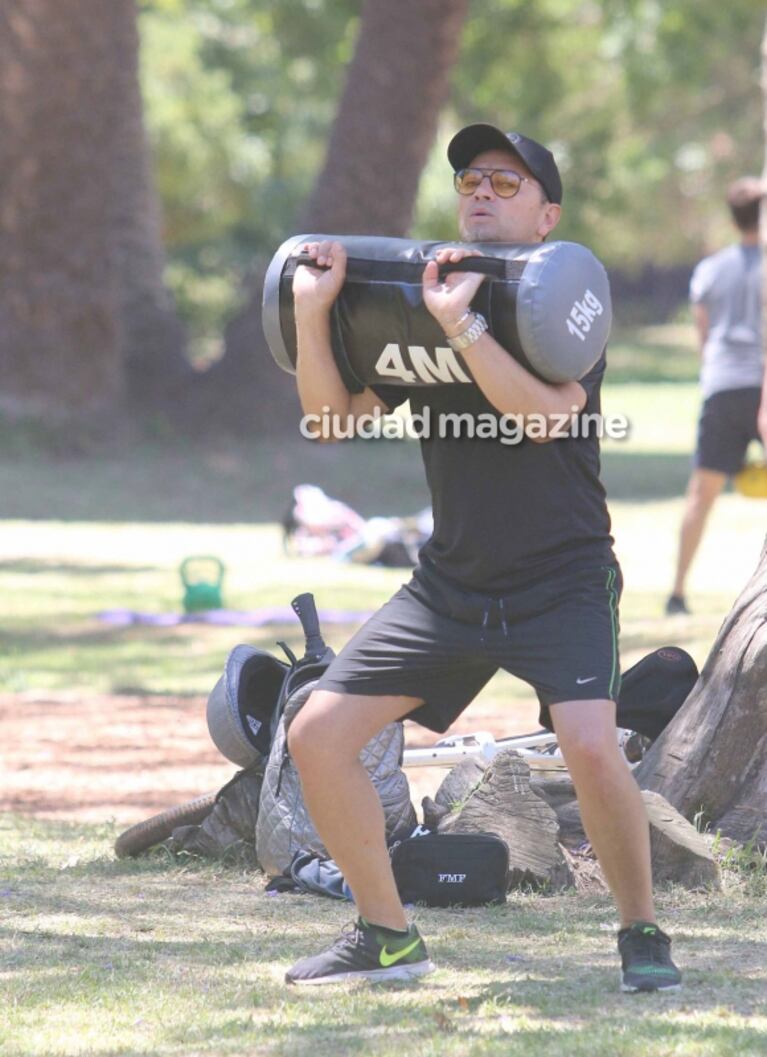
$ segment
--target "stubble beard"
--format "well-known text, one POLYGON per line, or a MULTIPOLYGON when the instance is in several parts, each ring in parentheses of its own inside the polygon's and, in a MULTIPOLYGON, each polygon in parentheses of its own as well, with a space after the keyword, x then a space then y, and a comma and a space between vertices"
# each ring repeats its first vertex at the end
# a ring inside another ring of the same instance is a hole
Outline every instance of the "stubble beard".
POLYGON ((474 224, 470 221, 464 225, 463 241, 468 242, 483 242, 488 243, 509 241, 503 238, 495 224, 491 226, 479 225, 474 224))

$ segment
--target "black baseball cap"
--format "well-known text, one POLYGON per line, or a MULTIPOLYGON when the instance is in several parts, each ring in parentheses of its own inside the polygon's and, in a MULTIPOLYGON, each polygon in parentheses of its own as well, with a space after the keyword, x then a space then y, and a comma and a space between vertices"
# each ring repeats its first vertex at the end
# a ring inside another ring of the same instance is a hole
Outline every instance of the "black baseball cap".
POLYGON ((447 157, 455 171, 468 167, 473 159, 482 151, 494 149, 511 150, 519 156, 532 174, 543 187, 550 202, 561 203, 563 191, 559 171, 551 151, 536 141, 517 132, 504 132, 492 125, 480 123, 467 126, 455 135, 448 146, 447 157))

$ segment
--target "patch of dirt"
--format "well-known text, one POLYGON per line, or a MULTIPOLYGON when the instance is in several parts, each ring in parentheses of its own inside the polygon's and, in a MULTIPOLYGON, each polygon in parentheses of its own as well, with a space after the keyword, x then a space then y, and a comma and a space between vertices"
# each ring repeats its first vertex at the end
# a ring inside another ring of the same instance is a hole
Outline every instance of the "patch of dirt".
MULTIPOLYGON (((80 695, 72 693, 29 692, 20 694, 0 694, 0 809, 47 819, 100 822, 111 819, 126 825, 221 787, 238 769, 221 755, 209 737, 205 715, 206 699, 201 696, 80 695)), ((457 734, 487 729, 497 737, 537 729, 536 707, 519 706, 504 712, 476 701, 451 729, 457 734)), ((422 796, 433 795, 447 769, 432 767, 408 768, 413 803, 419 808, 422 796)), ((439 736, 407 722, 406 739, 408 746, 430 746, 439 736)))

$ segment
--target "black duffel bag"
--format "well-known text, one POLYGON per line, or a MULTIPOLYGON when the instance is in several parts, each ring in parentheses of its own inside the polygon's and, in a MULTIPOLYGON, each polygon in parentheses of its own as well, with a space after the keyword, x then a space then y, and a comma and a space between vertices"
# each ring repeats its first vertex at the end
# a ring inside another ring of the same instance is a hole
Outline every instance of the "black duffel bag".
MULTIPOLYGON (((413 386, 473 382, 462 356, 450 348, 439 325, 423 303, 421 282, 425 264, 439 249, 456 243, 415 241, 394 238, 310 234, 289 238, 274 255, 264 282, 262 317, 264 332, 274 359, 285 371, 294 372, 297 356, 292 284, 297 266, 316 263, 303 253, 305 244, 330 238, 341 242, 348 254, 346 281, 333 307, 331 335, 334 357, 346 389, 356 394, 368 386, 391 384, 413 386)), ((472 243, 470 248, 482 254, 467 261, 442 265, 439 272, 476 270, 486 275, 471 305, 486 318, 491 335, 516 359, 539 378, 555 383, 581 379, 604 353, 612 318, 609 284, 604 267, 587 248, 572 242, 554 241, 534 244, 472 243)))
POLYGON ((402 903, 421 903, 431 907, 472 906, 505 903, 508 886, 509 864, 508 846, 500 837, 490 833, 448 834, 433 833, 404 839, 390 849, 392 868, 402 903))

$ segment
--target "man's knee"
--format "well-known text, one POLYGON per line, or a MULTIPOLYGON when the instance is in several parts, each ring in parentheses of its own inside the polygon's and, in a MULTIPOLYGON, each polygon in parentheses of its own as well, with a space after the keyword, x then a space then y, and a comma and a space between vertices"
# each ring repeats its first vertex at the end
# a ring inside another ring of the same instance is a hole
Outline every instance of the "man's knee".
POLYGON ((588 703, 576 702, 568 703, 564 706, 552 706, 551 711, 560 748, 568 768, 583 773, 596 772, 620 757, 614 715, 615 706, 610 702, 593 702, 594 708, 589 710, 588 703))
POLYGON ((311 693, 303 707, 295 717, 288 730, 288 748, 299 769, 315 766, 327 767, 354 761, 367 743, 388 724, 404 716, 421 702, 412 698, 357 695, 319 690, 311 693))
POLYGON ((560 746, 568 768, 583 773, 598 773, 608 765, 614 762, 620 753, 614 731, 611 737, 604 736, 592 737, 573 735, 568 738, 560 746))
POLYGON ((288 749, 299 769, 314 762, 319 762, 339 748, 343 739, 338 739, 334 733, 339 702, 330 699, 342 699, 344 695, 332 694, 322 691, 314 691, 291 722, 287 734, 288 749))

